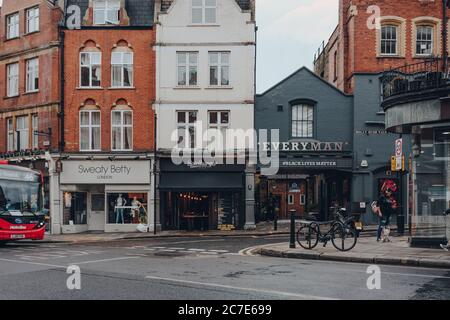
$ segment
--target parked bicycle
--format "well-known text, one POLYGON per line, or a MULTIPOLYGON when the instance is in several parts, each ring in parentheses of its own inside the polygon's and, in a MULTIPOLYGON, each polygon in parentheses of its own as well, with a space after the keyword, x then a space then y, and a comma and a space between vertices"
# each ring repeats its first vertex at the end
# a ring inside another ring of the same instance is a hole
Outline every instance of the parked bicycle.
POLYGON ((297 233, 297 241, 302 248, 309 250, 315 249, 319 242, 322 243, 325 248, 330 241, 331 241, 334 247, 338 250, 343 252, 352 250, 355 246, 358 238, 356 229, 343 223, 338 218, 334 221, 325 222, 321 223, 316 221, 301 221, 302 226, 301 226, 297 233), (330 225, 329 231, 325 233, 322 233, 321 228, 325 225, 330 225))

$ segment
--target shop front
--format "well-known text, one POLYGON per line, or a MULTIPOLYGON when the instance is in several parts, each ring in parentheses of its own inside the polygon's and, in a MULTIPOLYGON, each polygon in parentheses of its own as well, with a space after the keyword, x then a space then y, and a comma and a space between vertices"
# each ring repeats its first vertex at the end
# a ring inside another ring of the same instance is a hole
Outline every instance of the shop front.
POLYGON ((101 232, 135 232, 139 224, 148 224, 150 191, 151 161, 95 161, 72 161, 68 160, 61 163, 60 186, 62 233, 101 232))
POLYGON ((305 218, 309 215, 315 215, 317 219, 324 221, 330 219, 336 209, 342 207, 350 209, 350 199, 352 175, 352 157, 337 157, 329 156, 320 158, 320 157, 299 156, 291 159, 285 158, 280 160, 280 169, 277 175, 271 176, 258 176, 259 200, 261 208, 261 220, 271 220, 276 217, 281 220, 289 219, 291 210, 295 210, 298 218, 305 218))
POLYGON ((204 166, 175 165, 168 159, 161 159, 160 164, 161 170, 159 188, 161 200, 161 222, 163 230, 230 230, 243 228, 245 223, 245 192, 244 188, 245 174, 245 166, 235 165, 218 165, 210 167, 204 166))

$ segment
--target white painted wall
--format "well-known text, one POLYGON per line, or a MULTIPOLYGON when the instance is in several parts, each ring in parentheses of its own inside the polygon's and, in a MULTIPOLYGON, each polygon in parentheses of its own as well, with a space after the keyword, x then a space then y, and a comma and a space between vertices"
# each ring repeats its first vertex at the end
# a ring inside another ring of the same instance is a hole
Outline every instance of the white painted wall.
POLYGON ((208 111, 219 110, 230 110, 230 129, 254 129, 254 93, 255 47, 255 24, 251 20, 251 13, 243 12, 234 0, 217 0, 217 24, 204 26, 191 25, 191 14, 190 1, 182 0, 175 0, 168 12, 159 15, 157 27, 157 39, 155 47, 157 60, 156 85, 157 89, 155 107, 158 117, 158 135, 157 139, 158 149, 170 149, 176 144, 170 140, 172 132, 176 129, 176 111, 185 110, 198 111, 198 121, 202 121, 205 131, 208 123, 208 111), (208 51, 230 51, 230 85, 225 88, 209 87, 208 51), (177 87, 177 51, 199 51, 198 68, 198 85, 194 88, 183 88, 177 87))

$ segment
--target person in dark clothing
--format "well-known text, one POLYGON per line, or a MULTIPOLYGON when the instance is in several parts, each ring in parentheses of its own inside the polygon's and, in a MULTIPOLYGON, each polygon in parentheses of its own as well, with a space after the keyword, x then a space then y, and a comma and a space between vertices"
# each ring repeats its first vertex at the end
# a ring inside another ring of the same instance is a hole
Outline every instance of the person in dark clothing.
POLYGON ((392 201, 392 190, 388 188, 388 189, 385 190, 384 194, 381 194, 377 202, 377 205, 379 209, 378 216, 379 214, 379 224, 377 232, 377 241, 378 243, 381 239, 381 235, 383 230, 383 227, 389 226, 391 217, 392 213, 393 215, 394 208, 394 204, 392 201))

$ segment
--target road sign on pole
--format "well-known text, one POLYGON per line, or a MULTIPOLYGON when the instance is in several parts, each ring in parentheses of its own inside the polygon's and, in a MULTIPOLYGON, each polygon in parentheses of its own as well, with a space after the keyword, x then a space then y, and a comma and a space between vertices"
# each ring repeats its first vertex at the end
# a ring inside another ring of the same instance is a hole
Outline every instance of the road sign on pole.
POLYGON ((403 169, 403 165, 402 167, 403 161, 403 140, 402 138, 395 140, 395 150, 396 166, 396 171, 399 171, 403 169))

